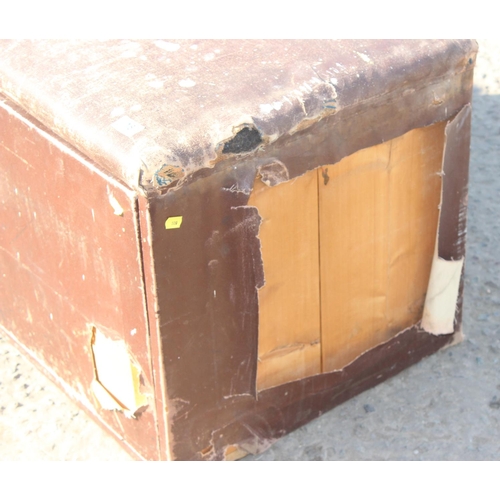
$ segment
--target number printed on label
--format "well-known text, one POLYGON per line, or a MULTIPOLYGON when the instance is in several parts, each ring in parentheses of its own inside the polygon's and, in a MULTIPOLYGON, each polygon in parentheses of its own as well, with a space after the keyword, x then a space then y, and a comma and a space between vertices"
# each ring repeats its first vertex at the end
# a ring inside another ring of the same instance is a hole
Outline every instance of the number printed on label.
POLYGON ((168 229, 175 229, 180 228, 180 227, 182 223, 182 216, 177 216, 173 217, 168 217, 165 223, 165 228, 168 229))

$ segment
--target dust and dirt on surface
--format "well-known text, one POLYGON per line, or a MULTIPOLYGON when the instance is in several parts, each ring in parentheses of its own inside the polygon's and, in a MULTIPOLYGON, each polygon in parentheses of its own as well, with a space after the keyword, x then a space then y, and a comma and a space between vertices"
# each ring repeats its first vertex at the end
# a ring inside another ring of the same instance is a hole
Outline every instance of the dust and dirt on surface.
MULTIPOLYGON (((465 342, 433 355, 388 381, 354 398, 280 440, 264 453, 244 460, 495 460, 500 458, 500 303, 500 174, 500 40, 479 40, 474 92, 464 315, 465 342)), ((0 334, 0 459, 9 460, 133 460, 126 452, 57 388, 35 369, 0 334)))

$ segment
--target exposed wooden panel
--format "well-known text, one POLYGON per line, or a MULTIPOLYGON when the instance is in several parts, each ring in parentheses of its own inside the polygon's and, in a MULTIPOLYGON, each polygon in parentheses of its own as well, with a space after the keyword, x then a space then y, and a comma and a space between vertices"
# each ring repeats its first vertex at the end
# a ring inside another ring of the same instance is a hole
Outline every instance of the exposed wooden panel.
POLYGON ((436 238, 441 194, 441 172, 444 143, 444 122, 431 127, 414 130, 407 134, 392 141, 390 181, 389 190, 391 205, 389 225, 390 232, 388 236, 389 247, 388 276, 388 332, 397 332, 420 321, 422 317, 424 301, 428 286, 436 238))
POLYGON ((319 173, 321 281, 323 372, 341 369, 362 353, 389 339, 402 330, 420 321, 430 272, 438 219, 441 188, 440 170, 443 147, 443 124, 437 124, 428 128, 414 130, 394 140, 355 153, 335 165, 324 167, 319 173))
POLYGON ((321 372, 320 331, 319 274, 317 173, 312 171, 300 177, 270 188, 257 179, 248 205, 257 206, 262 219, 259 235, 261 241, 265 280, 265 284, 259 291, 259 358, 257 374, 257 386, 260 390, 316 374, 321 372))
POLYGON ((387 243, 386 239, 389 209, 387 168, 390 151, 390 142, 350 155, 338 164, 322 168, 325 173, 328 169, 329 182, 320 184, 321 277, 323 364, 325 372, 341 368, 362 352, 384 340, 384 315, 387 307, 386 287, 387 273, 384 265, 387 259, 387 243))

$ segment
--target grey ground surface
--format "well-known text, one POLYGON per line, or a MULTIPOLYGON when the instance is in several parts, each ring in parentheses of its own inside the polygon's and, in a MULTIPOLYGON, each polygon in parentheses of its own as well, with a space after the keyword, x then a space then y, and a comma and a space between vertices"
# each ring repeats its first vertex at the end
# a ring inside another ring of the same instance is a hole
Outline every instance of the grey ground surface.
MULTIPOLYGON (((495 460, 500 459, 500 171, 500 40, 479 40, 480 50, 477 62, 473 106, 473 118, 464 322, 465 342, 429 357, 390 380, 354 398, 280 440, 264 453, 244 460, 495 460)), ((4 460, 132 460, 125 451, 57 388, 35 369, 0 334, 0 458, 4 460)))

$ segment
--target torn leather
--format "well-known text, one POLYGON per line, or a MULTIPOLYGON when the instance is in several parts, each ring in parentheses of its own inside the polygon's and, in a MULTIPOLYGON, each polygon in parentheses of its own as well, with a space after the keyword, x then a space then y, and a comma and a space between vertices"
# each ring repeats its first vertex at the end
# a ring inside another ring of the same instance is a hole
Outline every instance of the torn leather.
MULTIPOLYGON (((411 95, 423 81, 452 80, 473 66, 478 45, 468 40, 407 40, 398 42, 383 40, 184 40, 170 42, 147 40, 103 40, 98 43, 90 40, 5 40, 0 43, 0 90, 52 130, 103 167, 133 187, 149 186, 163 165, 174 166, 183 177, 218 161, 220 144, 228 144, 246 123, 255 127, 265 143, 272 144, 282 137, 292 137, 344 109, 396 92, 411 95), (165 42, 176 50, 165 50, 165 42)), ((437 89, 432 102, 438 103, 449 97, 437 89)))
POLYGON ((95 374, 95 379, 92 383, 92 388, 97 399, 104 410, 121 410, 128 418, 134 418, 137 411, 148 403, 147 396, 141 392, 140 369, 132 359, 123 340, 111 340, 94 327, 92 333, 91 345, 95 374))
POLYGON ((442 179, 442 195, 436 247, 422 319, 422 328, 432 334, 446 334, 453 333, 455 329, 456 315, 459 311, 458 302, 460 297, 459 292, 462 280, 465 252, 466 222, 471 116, 471 107, 468 103, 447 125, 445 129, 445 144, 443 156, 442 179))

